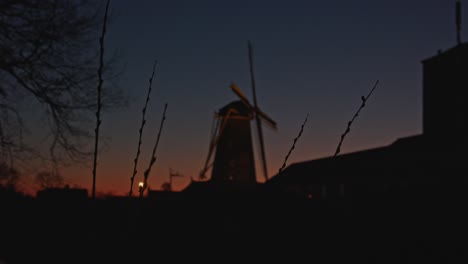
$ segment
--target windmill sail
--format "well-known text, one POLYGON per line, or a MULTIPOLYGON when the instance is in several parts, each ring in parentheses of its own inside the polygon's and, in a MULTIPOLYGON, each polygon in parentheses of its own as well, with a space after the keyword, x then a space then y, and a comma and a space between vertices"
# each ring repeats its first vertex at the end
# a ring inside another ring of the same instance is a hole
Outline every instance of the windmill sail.
MULTIPOLYGON (((262 166, 264 175, 266 182, 268 179, 268 174, 266 160, 266 156, 264 142, 262 127, 260 121, 258 111, 255 111, 254 115, 255 117, 256 125, 259 139, 262 162, 262 166)), ((255 109, 258 109, 257 102, 254 73, 253 66, 253 55, 252 46, 249 40, 248 44, 248 48, 249 62, 250 68, 251 84, 253 93, 253 97, 254 105, 255 109)))

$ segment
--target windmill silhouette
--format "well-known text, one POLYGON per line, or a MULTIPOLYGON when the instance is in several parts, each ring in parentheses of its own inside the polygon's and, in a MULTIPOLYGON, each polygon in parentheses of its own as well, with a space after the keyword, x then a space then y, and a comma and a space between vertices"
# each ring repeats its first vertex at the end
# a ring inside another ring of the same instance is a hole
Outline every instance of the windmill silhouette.
POLYGON ((266 114, 258 107, 255 87, 255 83, 253 71, 252 46, 248 42, 250 71, 253 94, 253 104, 249 101, 245 95, 237 85, 233 83, 230 88, 239 98, 240 100, 233 101, 221 108, 214 116, 209 151, 204 167, 200 174, 200 179, 205 179, 207 171, 212 167, 211 180, 214 183, 231 183, 256 184, 255 160, 254 155, 250 122, 255 119, 260 150, 262 166, 265 180, 268 180, 267 166, 265 148, 261 122, 276 130, 277 128, 277 123, 266 114), (213 162, 212 159, 214 153, 213 162))

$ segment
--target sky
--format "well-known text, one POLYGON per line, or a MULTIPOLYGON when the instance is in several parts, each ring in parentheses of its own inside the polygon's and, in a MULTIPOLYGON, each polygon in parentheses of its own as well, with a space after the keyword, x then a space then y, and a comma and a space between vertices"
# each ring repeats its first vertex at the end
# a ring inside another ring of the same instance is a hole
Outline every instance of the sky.
MULTIPOLYGON (((307 114, 309 118, 303 132, 287 162, 291 163, 332 156, 348 122, 360 106, 362 95, 366 95, 378 79, 379 85, 346 136, 340 153, 346 153, 388 145, 399 138, 422 133, 422 66, 421 61, 455 45, 455 1, 441 0, 401 0, 269 1, 249 0, 227 1, 152 1, 136 1, 112 0, 110 7, 111 16, 105 41, 108 54, 117 53, 125 66, 116 84, 128 95, 129 103, 127 108, 102 113, 101 135, 109 140, 98 157, 96 188, 99 193, 128 194, 137 146, 141 115, 154 60, 158 61, 144 129, 136 183, 142 180, 144 170, 148 167, 161 119, 164 103, 168 103, 166 119, 156 154, 157 158, 148 180, 150 188, 159 189, 162 183, 168 181, 170 168, 185 176, 173 179, 173 190, 183 190, 190 182, 190 177, 197 178, 207 156, 213 113, 231 101, 238 99, 228 86, 234 81, 252 101, 247 50, 247 40, 253 43, 254 66, 258 104, 261 109, 277 122, 279 130, 273 131, 264 125, 264 132, 269 178, 273 177, 281 166, 307 114)), ((92 182, 92 163, 63 167, 62 172, 68 183, 90 189, 92 182)), ((260 164, 257 135, 253 131, 258 181, 263 182, 260 164)), ((468 38, 466 29, 461 39, 468 38)), ((466 15, 468 2, 462 9, 466 15)))

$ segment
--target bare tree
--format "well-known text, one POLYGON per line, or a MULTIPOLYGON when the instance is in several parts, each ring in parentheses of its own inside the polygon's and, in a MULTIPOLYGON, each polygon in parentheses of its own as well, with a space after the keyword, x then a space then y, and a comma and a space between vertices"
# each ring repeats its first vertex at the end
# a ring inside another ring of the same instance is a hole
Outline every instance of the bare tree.
POLYGON ((55 188, 62 187, 64 184, 64 179, 62 175, 59 172, 55 171, 50 171, 52 172, 47 171, 43 171, 38 173, 37 173, 35 177, 35 182, 39 187, 40 189, 51 188, 55 188))
MULTIPOLYGON (((97 105, 96 74, 98 66, 98 40, 101 23, 100 19, 103 8, 101 1, 83 0, 1 0, 0 5, 0 160, 18 159, 34 152, 34 147, 22 139, 25 129, 32 130, 28 125, 30 111, 47 119, 43 127, 33 127, 50 135, 48 142, 50 157, 53 161, 62 161, 66 160, 81 161, 87 160, 92 153, 86 144, 90 142, 92 137, 92 122, 97 105)), ((123 105, 124 101, 122 94, 115 87, 104 86, 102 92, 102 105, 104 109, 123 105)), ((113 68, 106 65, 107 76, 113 74, 108 70, 113 68)))
POLYGON ((10 166, 6 163, 4 162, 0 162, 0 185, 4 187, 7 187, 15 189, 15 188, 18 183, 20 178, 20 174, 15 168, 10 166))

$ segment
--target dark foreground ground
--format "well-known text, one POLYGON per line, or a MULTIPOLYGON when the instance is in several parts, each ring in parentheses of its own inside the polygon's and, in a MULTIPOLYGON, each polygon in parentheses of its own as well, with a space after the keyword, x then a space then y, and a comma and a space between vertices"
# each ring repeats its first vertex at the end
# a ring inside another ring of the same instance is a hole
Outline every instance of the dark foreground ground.
POLYGON ((194 262, 207 261, 221 263, 229 262, 324 263, 468 263, 467 211, 468 207, 464 186, 446 188, 438 186, 410 191, 381 194, 363 194, 327 200, 303 199, 274 195, 237 193, 228 195, 186 196, 179 194, 158 199, 131 199, 118 197, 98 200, 79 200, 68 199, 44 200, 3 193, 0 202, 0 263, 65 263, 160 263, 189 261, 194 262))

